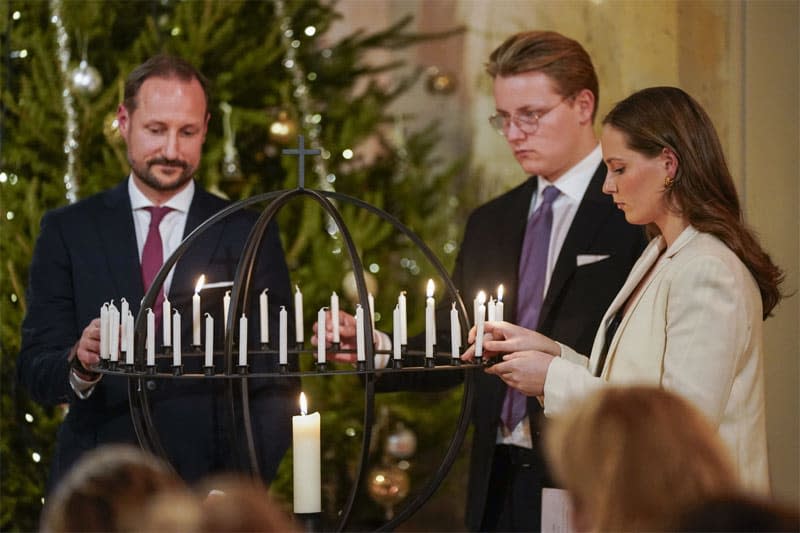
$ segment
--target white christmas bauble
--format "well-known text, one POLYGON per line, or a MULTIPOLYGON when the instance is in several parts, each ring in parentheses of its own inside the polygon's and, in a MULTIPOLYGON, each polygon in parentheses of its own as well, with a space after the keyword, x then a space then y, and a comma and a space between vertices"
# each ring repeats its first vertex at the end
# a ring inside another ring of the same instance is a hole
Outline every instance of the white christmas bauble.
POLYGON ((387 436, 385 447, 387 453, 396 458, 401 459, 405 459, 410 457, 415 453, 417 445, 417 439, 416 435, 413 431, 399 423, 396 430, 387 436))
POLYGON ((71 87, 76 92, 88 96, 93 96, 98 93, 102 86, 102 79, 98 70, 94 67, 90 65, 83 59, 78 66, 69 73, 69 79, 71 87))

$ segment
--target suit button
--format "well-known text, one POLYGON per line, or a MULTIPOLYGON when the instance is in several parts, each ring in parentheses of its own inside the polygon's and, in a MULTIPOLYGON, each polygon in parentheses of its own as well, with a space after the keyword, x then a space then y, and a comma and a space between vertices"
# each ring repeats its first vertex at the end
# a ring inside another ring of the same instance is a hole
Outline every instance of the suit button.
POLYGON ((146 383, 146 388, 151 391, 153 391, 157 389, 157 384, 155 380, 147 380, 146 383))

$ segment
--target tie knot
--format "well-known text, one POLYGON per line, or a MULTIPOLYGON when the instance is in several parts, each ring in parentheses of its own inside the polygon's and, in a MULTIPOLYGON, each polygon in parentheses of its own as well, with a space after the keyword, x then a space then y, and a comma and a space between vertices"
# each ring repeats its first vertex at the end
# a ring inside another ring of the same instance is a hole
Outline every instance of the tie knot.
POLYGON ((555 199, 557 198, 560 193, 559 189, 554 186, 548 186, 543 189, 542 194, 542 202, 546 204, 552 204, 555 199))
POLYGON ((167 214, 173 210, 173 208, 166 206, 150 206, 145 208, 145 209, 149 211, 151 215, 150 225, 158 226, 162 220, 167 214))

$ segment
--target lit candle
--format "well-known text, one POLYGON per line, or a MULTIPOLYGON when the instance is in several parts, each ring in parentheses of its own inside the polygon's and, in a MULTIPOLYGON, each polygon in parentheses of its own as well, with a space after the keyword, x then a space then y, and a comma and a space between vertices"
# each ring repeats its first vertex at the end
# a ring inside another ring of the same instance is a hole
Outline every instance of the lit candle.
POLYGON ((223 299, 223 309, 224 331, 227 335, 228 323, 228 318, 229 310, 230 306, 231 294, 230 290, 225 292, 223 299))
POLYGON ((240 319, 239 324, 239 366, 247 366, 247 351, 248 347, 247 338, 247 319, 244 313, 243 313, 240 319))
POLYGON ((284 306, 281 306, 279 314, 279 363, 283 365, 288 364, 288 314, 284 306))
POLYGON ((398 302, 400 317, 400 340, 402 345, 407 345, 407 321, 406 298, 406 292, 402 290, 398 298, 398 302))
POLYGON ((452 305, 450 316, 451 326, 451 357, 456 358, 460 353, 461 329, 458 314, 455 301, 452 305))
POLYGON ((326 308, 322 307, 318 312, 317 325, 318 325, 317 356, 317 362, 321 364, 326 362, 325 339, 325 330, 326 308))
POLYGON ((294 513, 298 514, 321 513, 321 458, 320 435, 320 416, 318 412, 307 414, 307 403, 305 393, 300 394, 300 407, 301 415, 292 417, 293 439, 293 481, 294 513))
POLYGON ((171 324, 172 320, 171 313, 171 305, 165 294, 165 297, 162 306, 162 319, 163 341, 163 346, 171 346, 171 324))
POLYGON ((155 365, 155 314, 150 307, 148 308, 146 318, 147 322, 146 351, 146 363, 149 367, 155 365))
MULTIPOLYGON (((339 312, 339 300, 338 296, 334 290, 331 296, 330 303, 331 301, 332 326, 333 338, 332 342, 336 343, 340 343, 340 335, 339 312)), ((318 333, 320 330, 318 326, 318 333)))
POLYGON ((426 343, 425 352, 426 358, 433 358, 433 348, 435 344, 436 335, 435 316, 435 302, 433 296, 435 288, 433 280, 429 279, 427 286, 427 294, 425 315, 426 333, 426 343))
POLYGON ((108 303, 104 303, 100 311, 100 358, 106 360, 109 358, 109 330, 108 332, 109 324, 109 308, 108 303))
POLYGON ((200 346, 201 342, 201 305, 199 293, 205 282, 205 276, 201 275, 198 280, 195 288, 195 292, 192 298, 192 323, 193 327, 192 346, 200 346))
POLYGON ((393 356, 395 360, 401 360, 401 329, 400 310, 399 305, 396 305, 393 312, 393 356))
POLYGON ((172 327, 174 332, 173 347, 173 366, 181 366, 181 316, 178 310, 174 309, 172 317, 172 327))
POLYGON ((268 294, 267 296, 268 289, 264 289, 261 294, 259 302, 260 304, 260 335, 261 343, 265 344, 269 343, 268 316, 268 294))
POLYGON ((134 319, 130 309, 125 318, 125 329, 126 351, 126 364, 131 365, 134 363, 134 350, 133 348, 134 344, 133 340, 134 334, 134 319))
POLYGON ((375 323, 375 309, 374 296, 370 293, 368 293, 368 303, 370 311, 371 323, 373 331, 374 331, 375 323))
POLYGON ((357 355, 357 360, 361 362, 365 361, 365 349, 364 326, 364 311, 360 304, 357 304, 356 309, 356 333, 357 355))
POLYGON ((487 308, 488 321, 495 321, 496 317, 496 305, 495 301, 491 296, 488 303, 487 308))
POLYGON ((296 285, 296 290, 294 298, 295 308, 295 319, 296 341, 297 345, 303 343, 304 336, 303 331, 303 297, 298 285, 296 285))
POLYGON ((109 350, 110 360, 116 363, 119 359, 120 337, 120 315, 118 310, 112 301, 109 311, 109 342, 110 346, 109 350))
POLYGON ((499 284, 497 291, 497 302, 495 308, 495 317, 497 321, 504 321, 504 305, 502 300, 504 293, 504 288, 502 284, 499 284))
POLYGON ((214 330, 213 332, 214 322, 210 313, 205 313, 205 367, 213 367, 213 338, 214 330))
POLYGON ((476 332, 475 355, 477 357, 482 357, 483 353, 483 341, 484 331, 485 313, 486 311, 484 303, 486 297, 484 292, 480 291, 478 295, 478 309, 476 317, 476 332))

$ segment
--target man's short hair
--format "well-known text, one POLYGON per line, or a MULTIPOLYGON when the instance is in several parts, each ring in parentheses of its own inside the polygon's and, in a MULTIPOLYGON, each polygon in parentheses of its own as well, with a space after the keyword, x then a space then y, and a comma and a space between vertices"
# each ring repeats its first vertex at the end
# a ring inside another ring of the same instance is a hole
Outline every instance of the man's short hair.
POLYGON ((143 83, 150 78, 174 78, 188 82, 195 79, 199 82, 204 92, 206 103, 206 111, 208 112, 210 97, 209 83, 203 74, 187 61, 179 57, 165 54, 160 54, 152 57, 134 69, 126 79, 123 104, 130 114, 137 108, 136 98, 143 83))
POLYGON ((589 55, 579 42, 552 31, 529 31, 515 34, 510 37, 492 52, 486 65, 487 72, 494 78, 498 76, 505 77, 531 72, 541 72, 552 79, 559 94, 565 97, 573 96, 584 89, 590 90, 595 98, 595 107, 592 118, 594 118, 599 100, 599 85, 597 75, 589 55))

